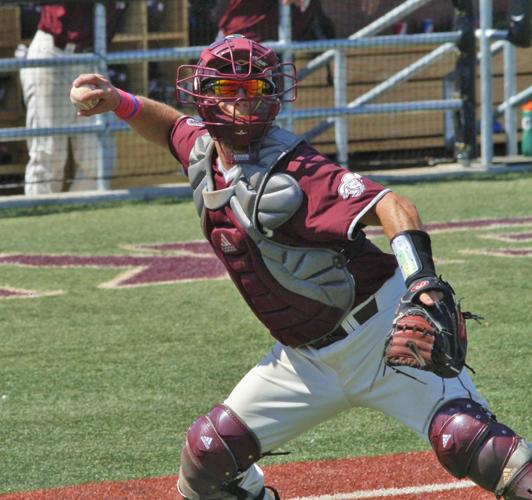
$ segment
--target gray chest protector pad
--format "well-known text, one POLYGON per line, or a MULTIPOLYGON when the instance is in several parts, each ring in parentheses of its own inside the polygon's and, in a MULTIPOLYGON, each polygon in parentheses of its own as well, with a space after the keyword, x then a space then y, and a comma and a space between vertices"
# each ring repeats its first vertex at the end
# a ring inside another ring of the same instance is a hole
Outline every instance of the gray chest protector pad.
POLYGON ((259 249, 264 264, 270 273, 282 287, 292 292, 346 312, 352 307, 355 296, 355 281, 346 266, 346 258, 341 254, 330 249, 289 246, 276 242, 270 238, 274 230, 289 220, 299 208, 303 200, 303 194, 297 181, 288 174, 272 172, 277 163, 298 145, 302 139, 273 125, 265 137, 257 160, 253 163, 238 164, 233 167, 240 170, 230 186, 215 191, 212 173, 212 157, 214 150, 214 141, 207 134, 198 138, 191 152, 188 174, 193 191, 193 197, 197 211, 201 217, 205 209, 217 210, 229 203, 235 216, 259 249))

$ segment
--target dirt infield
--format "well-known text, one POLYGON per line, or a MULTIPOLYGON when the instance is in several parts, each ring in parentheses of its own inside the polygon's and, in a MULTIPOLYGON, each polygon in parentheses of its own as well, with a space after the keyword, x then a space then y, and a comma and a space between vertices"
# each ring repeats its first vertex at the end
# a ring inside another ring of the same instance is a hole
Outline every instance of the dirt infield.
MULTIPOLYGON (((338 500, 388 498, 395 500, 493 500, 495 496, 473 485, 470 481, 454 479, 438 464, 432 452, 411 453, 373 457, 358 457, 339 460, 287 463, 265 467, 266 483, 276 487, 283 500, 338 500)), ((145 499, 155 500, 178 499, 175 488, 176 476, 116 482, 104 482, 64 487, 55 489, 0 495, 3 500, 145 499)))

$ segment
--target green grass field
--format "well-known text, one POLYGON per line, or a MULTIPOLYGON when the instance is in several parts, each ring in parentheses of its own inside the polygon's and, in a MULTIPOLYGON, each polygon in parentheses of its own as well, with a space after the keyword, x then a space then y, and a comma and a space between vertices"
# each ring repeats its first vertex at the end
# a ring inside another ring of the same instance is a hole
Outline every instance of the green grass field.
MULTIPOLYGON (((129 288, 97 288, 113 279, 125 269, 97 267, 25 267, 0 264, 0 288, 63 293, 32 298, 0 300, 0 493, 79 483, 176 474, 184 434, 192 419, 223 399, 237 381, 271 345, 270 338, 227 279, 196 281, 129 288)), ((521 225, 433 234, 434 254, 441 261, 437 268, 463 298, 464 308, 486 316, 483 324, 470 323, 469 363, 476 369, 475 381, 501 421, 532 438, 531 396, 532 312, 532 223, 521 225), (514 258, 463 252, 510 247, 529 251, 528 256, 514 258), (487 236, 521 232, 526 237, 507 242, 487 236)), ((123 245, 164 243, 202 239, 192 201, 175 202, 165 200, 148 203, 130 203, 83 208, 65 207, 0 211, 0 254, 27 253, 102 256, 139 254, 123 245)), ((395 185, 391 188, 415 200, 425 222, 532 216, 532 176, 522 174, 483 179, 395 185)), ((348 412, 291 442, 282 450, 291 454, 266 459, 266 463, 377 454, 427 449, 427 445, 386 417, 365 410, 348 412)), ((384 238, 377 236, 376 242, 386 248, 384 238)))

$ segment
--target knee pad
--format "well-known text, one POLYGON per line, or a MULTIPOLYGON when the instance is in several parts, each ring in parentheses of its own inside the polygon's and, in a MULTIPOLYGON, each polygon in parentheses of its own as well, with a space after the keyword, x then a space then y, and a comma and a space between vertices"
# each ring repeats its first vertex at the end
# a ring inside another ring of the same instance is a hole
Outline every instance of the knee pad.
POLYGON ((235 480, 239 474, 247 469, 261 457, 260 445, 256 436, 237 416, 230 408, 224 405, 216 405, 207 415, 197 418, 187 432, 186 442, 181 454, 181 464, 178 485, 179 492, 186 498, 203 498, 210 494, 222 491, 232 492, 235 488, 235 480))
MULTIPOLYGON (((438 409, 429 427, 429 438, 438 459, 445 469, 458 478, 468 477, 482 487, 499 495, 505 495, 521 483, 523 474, 527 474, 532 453, 527 442, 515 434, 513 430, 502 424, 497 422, 494 416, 473 400, 465 399, 458 399, 447 403, 438 409)), ((506 498, 530 498, 528 497, 513 497, 506 498)))

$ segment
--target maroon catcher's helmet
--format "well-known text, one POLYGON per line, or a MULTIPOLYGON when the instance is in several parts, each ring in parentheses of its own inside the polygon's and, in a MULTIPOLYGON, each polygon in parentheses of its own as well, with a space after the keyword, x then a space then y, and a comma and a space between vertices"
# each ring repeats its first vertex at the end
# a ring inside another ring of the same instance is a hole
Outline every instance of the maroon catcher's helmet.
POLYGON ((280 63, 274 51, 241 35, 229 35, 224 40, 214 43, 202 51, 197 64, 179 66, 176 85, 178 104, 195 104, 198 113, 212 137, 232 149, 225 153, 244 152, 250 154, 254 152, 280 110, 281 101, 290 102, 295 100, 296 92, 295 67, 290 63, 280 63), (233 111, 230 115, 220 107, 223 102, 233 104, 233 111), (237 106, 246 104, 247 113, 237 112, 237 106), (241 87, 245 92, 234 92, 241 87))

